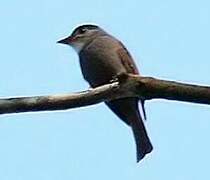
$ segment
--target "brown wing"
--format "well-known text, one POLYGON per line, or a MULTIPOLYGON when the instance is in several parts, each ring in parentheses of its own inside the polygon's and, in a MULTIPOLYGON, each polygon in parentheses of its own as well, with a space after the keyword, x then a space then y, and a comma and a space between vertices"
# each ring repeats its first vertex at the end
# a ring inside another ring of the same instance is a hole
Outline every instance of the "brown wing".
MULTIPOLYGON (((135 63, 133 59, 128 51, 121 42, 120 43, 119 41, 121 49, 120 47, 117 51, 117 52, 120 59, 127 72, 128 73, 135 74, 139 74, 139 72, 135 63)), ((145 103, 144 100, 141 100, 141 104, 144 117, 145 121, 146 120, 146 116, 145 105, 144 107, 145 103)))
POLYGON ((120 59, 127 72, 133 74, 139 74, 137 67, 135 64, 135 63, 127 49, 123 46, 123 44, 119 42, 120 44, 121 49, 120 47, 117 51, 117 52, 120 59))

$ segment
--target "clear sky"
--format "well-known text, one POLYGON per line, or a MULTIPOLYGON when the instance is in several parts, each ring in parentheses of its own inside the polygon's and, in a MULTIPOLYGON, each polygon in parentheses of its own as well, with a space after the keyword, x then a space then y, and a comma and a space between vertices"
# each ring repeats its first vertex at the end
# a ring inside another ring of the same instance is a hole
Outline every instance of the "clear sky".
MULTIPOLYGON (((104 1, 94 0, 86 1, 78 0, 74 1, 64 0, 57 1, 47 0, 30 1, 26 0, 8 0, 0 2, 0 20, 1 24, 0 35, 1 42, 0 65, 0 93, 1 97, 43 95, 80 91, 87 89, 88 85, 83 79, 79 67, 77 55, 71 48, 56 44, 57 40, 69 34, 79 24, 89 22, 98 24, 112 34, 121 39, 130 51, 143 75, 198 84, 210 85, 210 0, 178 0, 174 1, 160 0, 136 0, 118 1, 108 0, 104 1)), ((64 180, 69 179, 80 180, 84 179, 91 180, 105 180, 110 179, 131 180, 162 180, 166 179, 175 180, 187 180, 210 179, 210 168, 210 106, 191 104, 187 103, 171 102, 164 100, 154 100, 146 103, 146 107, 148 119, 146 126, 154 147, 154 151, 138 164, 136 163, 135 146, 131 130, 116 117, 103 103, 89 107, 59 112, 41 112, 4 115, 0 115, 0 180, 64 180)))

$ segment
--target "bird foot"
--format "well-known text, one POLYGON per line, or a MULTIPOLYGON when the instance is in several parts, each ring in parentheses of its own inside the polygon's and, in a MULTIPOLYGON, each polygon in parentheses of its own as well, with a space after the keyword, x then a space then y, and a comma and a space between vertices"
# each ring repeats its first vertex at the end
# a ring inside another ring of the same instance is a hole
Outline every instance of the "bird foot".
POLYGON ((124 72, 120 72, 122 73, 118 73, 116 76, 115 75, 111 81, 110 79, 110 83, 117 82, 122 83, 126 81, 129 75, 127 74, 129 73, 124 72))

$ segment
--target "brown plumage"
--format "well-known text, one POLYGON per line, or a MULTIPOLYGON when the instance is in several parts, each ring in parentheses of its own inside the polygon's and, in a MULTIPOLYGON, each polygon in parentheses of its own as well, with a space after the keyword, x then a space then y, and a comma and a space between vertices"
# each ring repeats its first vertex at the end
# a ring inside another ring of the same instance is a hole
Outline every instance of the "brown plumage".
MULTIPOLYGON (((109 83, 117 74, 122 73, 126 73, 139 74, 138 70, 131 56, 127 50, 122 43, 112 36, 107 33, 103 30, 97 26, 93 25, 84 25, 75 29, 72 35, 58 42, 71 45, 72 47, 76 49, 79 55, 81 69, 85 80, 87 80, 92 87, 96 87, 105 84, 109 83)), ((122 120, 128 125, 132 128, 136 144, 137 154, 137 162, 139 162, 146 154, 151 152, 153 148, 146 131, 145 126, 139 111, 138 104, 139 98, 123 98, 116 100, 105 102, 108 107, 122 120)), ((142 109, 145 117, 144 101, 140 99, 142 109)))

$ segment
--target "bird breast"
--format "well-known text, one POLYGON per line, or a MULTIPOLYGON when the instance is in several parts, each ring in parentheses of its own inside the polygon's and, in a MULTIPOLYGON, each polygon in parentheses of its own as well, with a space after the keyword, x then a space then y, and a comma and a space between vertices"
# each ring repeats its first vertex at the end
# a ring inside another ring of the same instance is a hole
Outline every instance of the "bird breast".
POLYGON ((117 40, 113 39, 112 37, 102 36, 103 37, 99 37, 94 40, 88 45, 79 53, 81 70, 84 77, 90 84, 93 87, 108 83, 111 80, 119 73, 124 72, 126 72, 117 53, 117 49, 118 49, 120 44, 119 44, 117 40))

